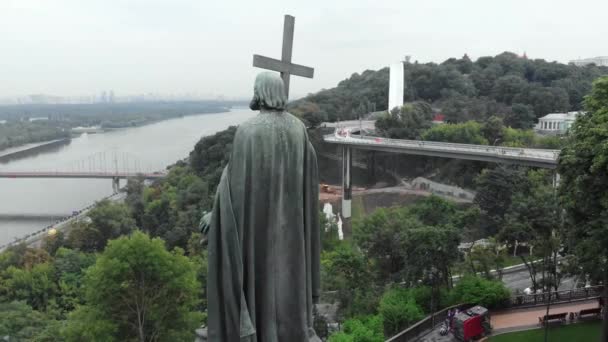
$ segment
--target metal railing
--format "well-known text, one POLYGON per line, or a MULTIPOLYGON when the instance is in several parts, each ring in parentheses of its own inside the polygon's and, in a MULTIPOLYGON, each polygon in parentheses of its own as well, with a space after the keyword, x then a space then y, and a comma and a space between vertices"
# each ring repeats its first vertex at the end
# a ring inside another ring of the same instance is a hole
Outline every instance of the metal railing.
POLYGON ((517 308, 545 304, 550 300, 552 304, 566 303, 569 302, 584 299, 596 298, 602 296, 603 286, 594 286, 570 290, 558 291, 553 291, 549 293, 543 293, 515 296, 511 297, 506 306, 508 308, 517 308))
MULTIPOLYGON (((545 293, 515 296, 511 297, 505 304, 506 310, 515 309, 531 306, 546 304, 550 298, 552 304, 561 304, 578 300, 597 298, 602 295, 603 287, 602 285, 563 291, 554 291, 550 293, 545 293)), ((421 335, 429 332, 437 327, 446 319, 448 310, 456 308, 460 310, 466 310, 474 305, 469 304, 461 304, 445 308, 426 318, 410 326, 396 335, 385 341, 388 342, 399 342, 416 341, 421 335)))
POLYGON ((447 307, 433 314, 410 326, 406 329, 386 340, 386 342, 400 342, 415 341, 421 335, 432 330, 441 324, 446 320, 449 310, 457 308, 461 311, 466 310, 475 305, 469 304, 459 304, 453 306, 447 307))

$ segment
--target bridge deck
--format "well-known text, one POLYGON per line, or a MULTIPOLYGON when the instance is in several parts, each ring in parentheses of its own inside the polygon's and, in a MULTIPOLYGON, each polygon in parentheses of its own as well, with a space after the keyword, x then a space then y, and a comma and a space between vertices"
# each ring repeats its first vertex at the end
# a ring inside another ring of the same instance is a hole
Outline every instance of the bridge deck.
POLYGON ((372 150, 420 155, 483 161, 502 163, 508 163, 525 165, 546 168, 556 168, 560 150, 503 147, 497 146, 462 144, 425 141, 393 139, 374 137, 340 137, 333 134, 324 136, 324 141, 327 143, 350 146, 354 148, 372 150))

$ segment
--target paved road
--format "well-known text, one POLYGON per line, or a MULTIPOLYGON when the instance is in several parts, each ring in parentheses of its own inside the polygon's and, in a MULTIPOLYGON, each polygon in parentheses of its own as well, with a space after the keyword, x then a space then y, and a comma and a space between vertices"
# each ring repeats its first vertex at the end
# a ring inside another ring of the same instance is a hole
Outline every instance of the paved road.
MULTIPOLYGON (((518 290, 516 289, 522 290, 526 288, 531 287, 532 283, 531 284, 529 273, 526 268, 522 270, 514 272, 509 274, 504 274, 502 279, 506 286, 513 291, 518 290)), ((575 278, 566 278, 562 280, 559 289, 562 290, 569 290, 574 288, 576 284, 575 278)), ((540 275, 537 276, 540 278, 540 275)))
MULTIPOLYGON (((60 222, 56 223, 51 226, 41 230, 28 238, 23 239, 19 242, 25 242, 27 245, 35 247, 41 247, 41 243, 44 237, 48 235, 48 232, 51 228, 64 233, 68 233, 68 229, 71 227, 70 223, 77 219, 81 219, 87 216, 89 211, 94 208, 96 204, 91 204, 85 208, 81 209, 78 215, 67 218, 60 222)), ((120 192, 110 196, 104 199, 112 201, 123 201, 126 197, 126 193, 120 192)), ((0 246, 0 252, 1 252, 10 245, 14 245, 14 241, 6 245, 0 246)))

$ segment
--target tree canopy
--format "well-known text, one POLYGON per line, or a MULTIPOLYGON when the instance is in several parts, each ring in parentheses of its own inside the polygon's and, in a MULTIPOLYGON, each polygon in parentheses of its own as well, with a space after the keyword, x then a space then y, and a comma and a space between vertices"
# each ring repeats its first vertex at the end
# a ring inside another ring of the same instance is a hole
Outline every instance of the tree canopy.
MULTIPOLYGON (((508 124, 516 128, 529 128, 531 119, 543 116, 551 112, 575 110, 581 109, 583 96, 590 91, 592 81, 598 77, 608 74, 608 68, 591 65, 581 67, 546 61, 542 59, 529 59, 509 52, 505 52, 493 57, 481 57, 472 62, 466 55, 461 58, 451 58, 442 63, 404 63, 404 98, 406 102, 419 101, 426 101, 446 115, 446 119, 451 122, 462 122, 470 120, 483 121, 494 114, 504 118, 509 117, 508 124)), ((374 108, 366 111, 387 111, 388 97, 389 71, 387 67, 376 71, 370 70, 354 74, 349 78, 342 81, 334 88, 323 90, 291 103, 289 109, 296 114, 330 121, 355 119, 361 114, 359 109, 363 103, 366 108, 374 108)))
MULTIPOLYGON (((560 155, 558 170, 561 176, 561 183, 559 189, 561 202, 565 206, 569 227, 569 237, 577 263, 592 281, 608 284, 608 191, 608 120, 608 77, 603 77, 594 82, 591 94, 585 98, 585 106, 588 113, 578 117, 573 126, 565 148, 560 155)), ((603 334, 604 340, 608 338, 608 320, 605 315, 603 334)), ((606 291, 604 295, 608 295, 608 285, 606 291)))
POLYGON ((200 324, 202 317, 196 310, 200 285, 197 280, 195 266, 183 255, 183 251, 179 250, 172 252, 167 251, 162 240, 158 238, 152 238, 141 232, 135 232, 129 237, 124 237, 111 241, 92 267, 87 272, 85 280, 86 296, 85 304, 70 315, 64 334, 68 341, 94 340, 98 341, 119 340, 156 341, 182 340, 193 339, 194 329, 200 324))

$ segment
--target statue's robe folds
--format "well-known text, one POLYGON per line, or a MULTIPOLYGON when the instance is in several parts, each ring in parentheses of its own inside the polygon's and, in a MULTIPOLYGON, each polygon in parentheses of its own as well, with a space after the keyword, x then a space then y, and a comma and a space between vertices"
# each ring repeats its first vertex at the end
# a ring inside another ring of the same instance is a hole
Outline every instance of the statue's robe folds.
POLYGON ((313 330, 312 308, 319 296, 320 254, 320 235, 318 219, 318 172, 316 154, 308 138, 305 127, 297 118, 286 112, 263 112, 240 126, 235 135, 230 160, 222 175, 216 196, 208 234, 208 327, 209 341, 233 342, 237 341, 288 342, 319 341, 313 330))

